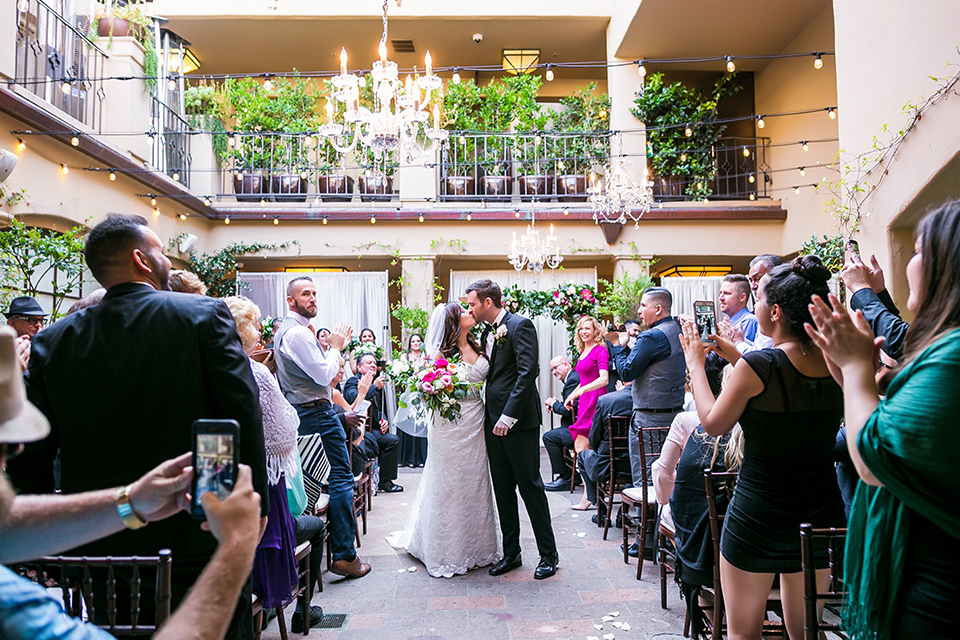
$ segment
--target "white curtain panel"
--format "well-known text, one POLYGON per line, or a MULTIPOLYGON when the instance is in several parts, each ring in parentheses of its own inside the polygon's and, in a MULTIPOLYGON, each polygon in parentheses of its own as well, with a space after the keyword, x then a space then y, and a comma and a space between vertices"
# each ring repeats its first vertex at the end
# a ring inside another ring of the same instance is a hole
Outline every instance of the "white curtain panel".
MULTIPOLYGON (((460 297, 465 296, 465 290, 472 283, 486 277, 496 282, 504 289, 516 285, 526 289, 551 290, 564 283, 587 284, 596 287, 597 283, 596 269, 564 269, 559 271, 545 272, 535 277, 532 273, 524 272, 518 273, 514 270, 480 271, 451 271, 448 301, 458 301, 460 297)), ((561 398, 562 385, 549 373, 549 362, 554 356, 567 354, 569 339, 566 325, 545 316, 531 318, 538 333, 540 374, 538 380, 538 389, 542 400, 552 397, 561 398)), ((554 426, 559 426, 559 418, 544 410, 544 419, 541 430, 542 433, 554 426)))
POLYGON ((695 301, 712 301, 717 307, 718 318, 720 314, 718 299, 722 276, 713 276, 711 277, 663 277, 660 285, 669 290, 673 297, 672 315, 677 316, 682 314, 693 317, 694 312, 693 305, 695 301))
MULTIPOLYGON (((300 272, 238 273, 239 293, 249 298, 259 306, 262 315, 282 318, 287 315, 286 288, 288 283, 296 277, 307 276, 311 277, 317 289, 317 315, 311 322, 314 331, 322 327, 332 328, 335 324, 343 322, 353 327, 356 338, 364 327, 373 330, 379 345, 383 346, 387 359, 391 359, 390 322, 388 291, 388 275, 386 271, 373 272, 300 272)), ((388 419, 395 415, 396 403, 392 393, 386 394, 388 419)), ((351 375, 348 365, 347 377, 351 375)))

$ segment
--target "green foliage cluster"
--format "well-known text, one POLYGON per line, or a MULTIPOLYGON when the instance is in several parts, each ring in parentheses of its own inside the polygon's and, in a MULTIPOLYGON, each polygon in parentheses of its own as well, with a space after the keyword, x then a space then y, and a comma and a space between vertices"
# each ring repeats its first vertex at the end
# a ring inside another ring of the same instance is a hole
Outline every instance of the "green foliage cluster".
POLYGON ((0 231, 0 305, 6 309, 10 299, 19 295, 36 296, 40 291, 40 285, 47 277, 55 272, 57 276, 56 281, 51 283, 53 302, 53 319, 60 317, 60 309, 65 297, 78 289, 82 280, 84 265, 84 241, 81 237, 87 232, 83 226, 77 226, 63 233, 51 230, 27 226, 14 218, 7 229, 0 231))
MULTIPOLYGON (((210 254, 191 251, 189 258, 189 270, 196 274, 208 287, 207 295, 212 297, 219 298, 236 295, 238 290, 237 271, 239 264, 238 257, 266 250, 285 249, 298 241, 293 241, 279 244, 249 243, 238 242, 232 243, 220 250, 210 254)), ((176 248, 177 239, 170 239, 170 248, 176 248)))
POLYGON ((223 165, 230 157, 230 149, 227 141, 226 128, 223 121, 224 115, 223 104, 215 87, 204 84, 188 86, 184 92, 184 102, 187 122, 192 126, 202 131, 214 132, 212 136, 212 145, 219 163, 223 165))
POLYGON ((18 190, 9 185, 7 181, 2 181, 0 184, 0 205, 11 207, 17 205, 27 197, 27 190, 24 188, 18 190))
POLYGON ((406 307, 399 303, 394 303, 391 308, 391 315, 401 323, 402 329, 408 333, 416 333, 424 337, 429 321, 429 315, 427 311, 416 307, 406 307))
POLYGON ((504 307, 513 312, 532 317, 547 315, 556 321, 566 323, 569 335, 569 353, 575 358, 577 353, 574 339, 576 323, 583 315, 599 316, 599 302, 595 288, 591 285, 571 283, 564 283, 555 289, 546 291, 534 290, 525 290, 515 285, 503 291, 504 307))
MULTIPOLYGON (((642 275, 635 277, 625 274, 611 282, 600 278, 600 284, 604 287, 598 296, 600 301, 599 312, 603 317, 612 317, 618 323, 637 317, 640 300, 645 290, 654 284, 649 275, 642 275)), ((649 266, 648 262, 643 266, 649 266)))
POLYGON ((726 74, 717 81, 709 95, 678 82, 670 84, 664 82, 662 72, 646 76, 643 88, 636 95, 631 113, 646 125, 648 146, 647 161, 653 173, 659 176, 683 176, 692 178, 685 193, 696 199, 701 199, 712 194, 709 183, 716 173, 712 150, 726 126, 716 123, 718 102, 725 97, 733 95, 743 87, 736 81, 736 74, 726 74), (690 127, 692 136, 686 136, 687 123, 701 123, 690 127))
MULTIPOLYGON (((100 18, 107 17, 125 20, 131 24, 130 35, 134 36, 144 47, 144 67, 145 71, 144 88, 144 95, 154 95, 157 85, 156 72, 159 60, 156 51, 154 24, 154 19, 148 13, 145 3, 140 0, 135 0, 128 2, 108 2, 109 14, 106 9, 101 9, 100 14, 92 22, 87 37, 90 41, 96 43, 99 37, 98 32, 100 18)), ((113 46, 113 32, 112 27, 108 39, 107 49, 113 46)))
POLYGON ((826 268, 836 277, 843 267, 845 260, 845 241, 842 233, 831 237, 824 235, 822 241, 818 240, 815 234, 809 240, 805 241, 799 252, 800 255, 814 255, 819 257, 826 268))
POLYGON ((554 147, 551 151, 552 157, 558 158, 558 173, 569 168, 571 174, 580 174, 589 169, 589 165, 595 162, 604 163, 610 152, 609 138, 592 137, 581 135, 609 131, 611 100, 608 94, 596 94, 597 82, 591 82, 585 87, 578 87, 571 95, 560 98, 560 102, 565 108, 556 115, 553 125, 553 130, 581 134, 551 139, 554 147))

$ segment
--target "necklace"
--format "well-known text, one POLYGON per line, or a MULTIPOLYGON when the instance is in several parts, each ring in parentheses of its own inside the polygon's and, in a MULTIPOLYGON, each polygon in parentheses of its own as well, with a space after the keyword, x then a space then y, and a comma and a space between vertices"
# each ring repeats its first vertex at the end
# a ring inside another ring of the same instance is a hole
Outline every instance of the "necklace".
POLYGON ((794 343, 798 346, 801 352, 804 357, 807 355, 802 345, 803 344, 796 340, 789 340, 780 343, 774 346, 779 347, 784 344, 794 343))

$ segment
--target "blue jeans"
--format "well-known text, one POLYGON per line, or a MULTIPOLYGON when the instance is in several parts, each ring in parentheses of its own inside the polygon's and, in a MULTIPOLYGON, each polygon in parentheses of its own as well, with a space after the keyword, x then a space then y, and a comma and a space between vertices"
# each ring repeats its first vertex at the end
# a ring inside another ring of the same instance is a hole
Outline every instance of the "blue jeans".
POLYGON ((353 492, 354 481, 347 450, 345 432, 330 404, 325 403, 309 408, 297 407, 300 422, 299 431, 300 435, 319 434, 331 468, 328 480, 329 502, 330 546, 334 560, 352 561, 357 555, 354 547, 355 531, 355 522, 352 514, 354 497, 353 492))

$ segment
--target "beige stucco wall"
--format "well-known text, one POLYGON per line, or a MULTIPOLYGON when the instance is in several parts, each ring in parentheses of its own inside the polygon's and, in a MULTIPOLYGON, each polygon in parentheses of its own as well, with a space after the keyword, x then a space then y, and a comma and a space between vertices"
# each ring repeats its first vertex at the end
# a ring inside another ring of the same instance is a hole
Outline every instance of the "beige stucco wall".
MULTIPOLYGON (((826 178, 828 182, 836 178, 836 171, 826 168, 834 163, 838 146, 838 123, 841 119, 855 116, 840 109, 837 120, 831 120, 825 111, 804 115, 765 118, 765 128, 756 130, 756 135, 770 138, 773 145, 804 140, 833 140, 829 142, 809 144, 809 151, 803 152, 801 145, 771 146, 767 152, 767 163, 772 170, 768 193, 776 199, 780 199, 788 213, 781 243, 764 252, 786 255, 796 252, 814 233, 819 237, 835 234, 835 220, 823 210, 830 197, 827 188, 815 189, 808 186, 826 178), (805 167, 805 175, 801 176, 797 167, 805 167), (799 195, 792 189, 801 186, 799 195)), ((837 105, 836 66, 833 56, 823 56, 823 67, 818 70, 813 67, 813 57, 803 57, 772 60, 763 70, 755 75, 755 102, 757 115, 817 109, 837 105)), ((783 53, 833 50, 833 10, 827 9, 816 18, 784 49, 783 53)))
MULTIPOLYGON (((960 20, 960 4, 952 0, 930 0, 914 3, 903 3, 892 0, 835 0, 838 102, 840 109, 840 147, 848 158, 868 151, 885 125, 894 132, 902 128, 910 117, 902 111, 906 103, 918 104, 935 91, 938 83, 929 76, 942 78, 956 71, 946 65, 959 62, 957 25, 960 20)), ((865 217, 859 236, 862 252, 877 254, 897 302, 903 309, 907 294, 903 271, 912 247, 912 228, 927 208, 949 198, 960 197, 960 172, 955 165, 960 145, 960 99, 952 95, 926 112, 915 130, 908 135, 880 188, 864 202, 865 217)))

